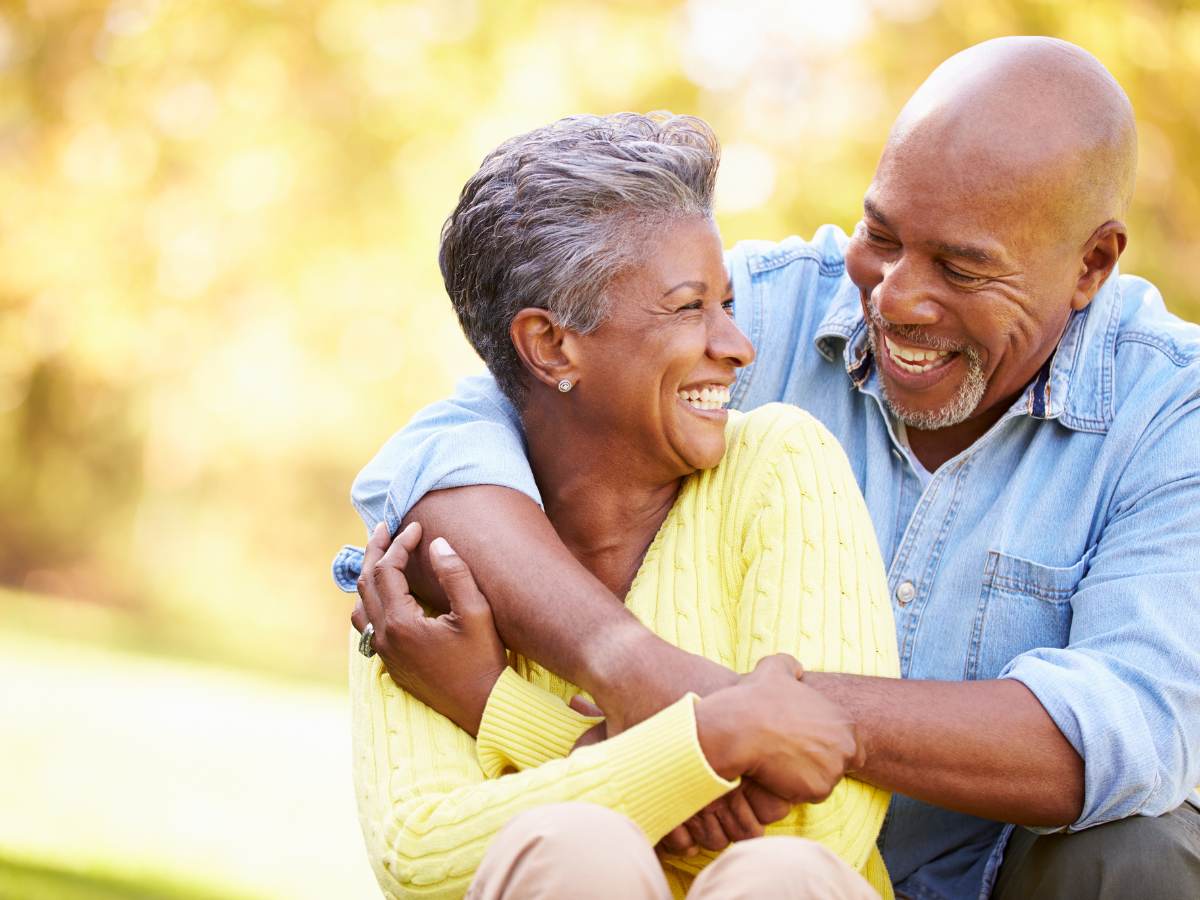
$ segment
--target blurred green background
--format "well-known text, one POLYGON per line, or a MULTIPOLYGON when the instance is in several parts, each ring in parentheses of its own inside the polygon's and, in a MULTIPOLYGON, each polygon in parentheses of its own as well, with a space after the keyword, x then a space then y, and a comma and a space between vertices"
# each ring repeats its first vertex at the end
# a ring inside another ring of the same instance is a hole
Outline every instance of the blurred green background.
POLYGON ((1200 9, 1194 3, 935 0, 694 0, 690 2, 259 0, 35 0, 0 3, 0 840, 0 897, 366 897, 373 893, 353 813, 343 681, 350 600, 333 589, 327 565, 338 545, 364 537, 346 496, 355 471, 410 414, 480 366, 458 332, 436 270, 437 233, 465 178, 499 140, 571 112, 666 109, 705 116, 725 143, 718 211, 726 241, 810 233, 824 221, 851 227, 892 116, 920 80, 948 54, 987 37, 1023 32, 1064 36, 1097 53, 1131 94, 1140 124, 1139 186, 1124 269, 1153 279, 1178 314, 1200 319, 1200 290, 1189 272, 1200 255, 1200 100, 1200 9))

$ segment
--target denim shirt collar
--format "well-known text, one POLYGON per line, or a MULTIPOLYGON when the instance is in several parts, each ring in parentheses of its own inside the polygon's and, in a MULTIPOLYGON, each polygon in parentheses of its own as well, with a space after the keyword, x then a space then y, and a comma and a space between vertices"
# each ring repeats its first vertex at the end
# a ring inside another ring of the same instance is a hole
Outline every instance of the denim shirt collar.
MULTIPOLYGON (((1116 268, 1087 308, 1072 313, 1055 351, 1036 377, 1009 410, 1009 415, 1027 415, 1036 419, 1056 419, 1073 430, 1105 433, 1112 421, 1116 335, 1121 316, 1121 288, 1116 268)), ((874 367, 858 290, 847 277, 835 295, 814 336, 815 349, 829 361, 836 360, 839 348, 847 374, 857 389, 864 389, 874 367)))

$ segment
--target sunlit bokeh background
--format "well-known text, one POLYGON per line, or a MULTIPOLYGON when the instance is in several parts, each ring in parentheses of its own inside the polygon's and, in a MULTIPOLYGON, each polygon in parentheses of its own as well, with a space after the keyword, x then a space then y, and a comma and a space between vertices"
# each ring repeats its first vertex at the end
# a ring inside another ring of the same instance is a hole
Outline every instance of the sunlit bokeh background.
POLYGON ((364 536, 346 496, 355 471, 419 406, 448 392, 457 376, 482 368, 458 333, 436 271, 436 237, 460 187, 485 153, 504 138, 571 112, 666 109, 705 116, 725 142, 718 212, 726 241, 809 233, 824 221, 851 227, 891 118, 912 89, 945 56, 983 38, 1017 32, 1066 36, 1097 53, 1129 91, 1140 119, 1139 190, 1124 269, 1153 279, 1177 313, 1200 319, 1200 176, 1194 159, 1200 144, 1200 8, 1187 2, 983 0, 625 0, 411 0, 384 4, 362 0, 29 0, 0 7, 0 897, 371 897, 373 888, 354 819, 343 690, 349 600, 333 588, 327 566, 338 545, 364 536))

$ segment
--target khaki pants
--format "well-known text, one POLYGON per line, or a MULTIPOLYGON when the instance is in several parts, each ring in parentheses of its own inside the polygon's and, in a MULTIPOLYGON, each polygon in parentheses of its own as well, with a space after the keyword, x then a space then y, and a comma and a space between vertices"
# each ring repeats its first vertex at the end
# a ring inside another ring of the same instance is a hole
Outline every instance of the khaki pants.
MULTIPOLYGON (((567 803, 544 806, 515 816, 496 837, 480 865, 467 895, 468 900, 562 900, 670 900, 671 896, 658 859, 641 831, 629 819, 604 807, 586 803, 567 803)), ((805 839, 790 837, 766 837, 734 844, 698 876, 687 895, 690 900, 736 900, 740 898, 776 898, 786 900, 878 900, 878 896, 859 874, 821 845, 805 839)))

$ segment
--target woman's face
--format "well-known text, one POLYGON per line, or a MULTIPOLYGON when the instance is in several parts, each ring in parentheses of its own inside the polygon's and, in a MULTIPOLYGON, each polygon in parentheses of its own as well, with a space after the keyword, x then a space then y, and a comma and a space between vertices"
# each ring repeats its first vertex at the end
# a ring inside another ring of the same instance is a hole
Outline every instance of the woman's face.
POLYGON ((719 232, 712 220, 697 218, 673 222, 656 232, 645 263, 619 277, 610 288, 612 306, 607 320, 591 334, 576 337, 577 387, 567 401, 580 404, 578 411, 606 432, 606 444, 627 463, 646 462, 651 470, 670 478, 717 465, 725 451, 726 406, 736 370, 754 360, 754 349, 732 319, 732 291, 719 232))

